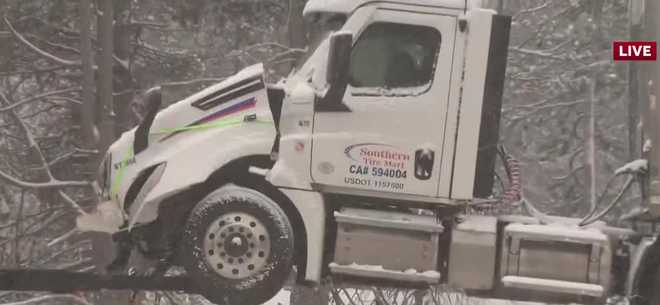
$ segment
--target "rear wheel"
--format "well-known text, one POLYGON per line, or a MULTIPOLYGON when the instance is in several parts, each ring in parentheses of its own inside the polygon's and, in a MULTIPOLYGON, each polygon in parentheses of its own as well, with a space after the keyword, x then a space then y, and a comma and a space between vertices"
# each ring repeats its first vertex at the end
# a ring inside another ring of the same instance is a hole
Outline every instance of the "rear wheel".
POLYGON ((183 236, 182 247, 183 263, 187 272, 205 297, 218 304, 237 305, 261 304, 275 295, 285 282, 291 270, 293 254, 293 231, 290 223, 285 214, 277 204, 265 195, 255 190, 231 185, 220 188, 211 193, 196 205, 187 222, 183 236))

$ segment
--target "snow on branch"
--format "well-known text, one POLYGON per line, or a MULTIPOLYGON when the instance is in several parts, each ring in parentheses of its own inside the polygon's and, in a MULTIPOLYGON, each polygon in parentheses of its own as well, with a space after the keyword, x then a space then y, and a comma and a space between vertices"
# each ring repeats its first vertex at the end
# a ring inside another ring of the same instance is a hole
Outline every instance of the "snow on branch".
POLYGON ((517 47, 510 47, 509 50, 515 52, 527 55, 531 55, 545 58, 564 61, 568 59, 564 56, 560 56, 543 51, 517 47))
POLYGON ((83 214, 85 213, 75 200, 74 200, 63 191, 59 189, 58 193, 62 199, 64 199, 65 202, 75 209, 79 214, 83 214))
POLYGON ((40 267, 46 267, 48 263, 50 263, 72 252, 75 252, 83 250, 91 250, 92 246, 91 245, 91 241, 87 239, 77 242, 72 245, 68 245, 61 249, 53 252, 49 252, 40 257, 37 258, 35 263, 33 263, 33 266, 40 267))
POLYGON ((266 42, 264 43, 260 43, 248 46, 240 50, 235 50, 227 54, 227 56, 236 56, 240 54, 249 52, 256 49, 274 48, 278 48, 283 50, 282 54, 286 53, 287 54, 303 53, 307 52, 307 48, 293 48, 279 43, 273 42, 266 42))
MULTIPOLYGON (((75 92, 82 90, 80 87, 73 87, 75 88, 70 88, 52 91, 33 96, 19 101, 10 105, 4 107, 0 107, 0 112, 4 112, 12 110, 17 107, 29 103, 39 100, 46 97, 57 96, 61 94, 75 92)), ((6 96, 0 92, 0 96, 7 102, 6 96)))
POLYGON ((63 181, 55 179, 47 182, 33 182, 23 181, 16 178, 0 170, 0 179, 4 180, 9 183, 15 186, 23 188, 42 189, 47 189, 69 187, 87 187, 91 185, 91 182, 87 181, 75 181, 73 180, 63 181))
POLYGON ((2 305, 29 305, 39 303, 52 303, 58 301, 62 301, 71 304, 89 305, 93 305, 86 300, 82 297, 74 295, 56 295, 53 294, 49 295, 45 295, 32 298, 20 301, 5 303, 2 305))
MULTIPOLYGON (((57 26, 51 23, 39 18, 35 17, 28 17, 45 25, 46 26, 58 31, 63 34, 71 36, 79 36, 80 33, 71 29, 66 28, 57 26)), ((80 50, 74 47, 57 44, 47 41, 45 42, 51 46, 56 47, 75 53, 80 54, 80 50)), ((117 56, 113 54, 113 61, 125 71, 129 71, 129 65, 127 61, 121 59, 117 56)), ((98 43, 96 37, 89 37, 93 43, 98 43)), ((79 65, 82 63, 78 61, 74 61, 75 65, 79 65)), ((96 69, 96 66, 93 67, 96 69)))
POLYGON ((152 22, 154 21, 141 20, 131 19, 130 21, 130 25, 141 26, 151 27, 160 28, 167 28, 168 26, 168 24, 164 23, 152 22))
POLYGON ((49 100, 60 101, 65 101, 74 104, 82 105, 84 103, 81 101, 73 98, 62 96, 52 96, 45 98, 49 100))
MULTIPOLYGON (((79 187, 94 187, 94 182, 80 181, 61 181, 56 179, 53 175, 50 169, 51 164, 47 161, 43 152, 36 141, 34 136, 23 119, 19 116, 15 110, 11 109, 10 114, 16 120, 24 135, 31 149, 33 149, 36 153, 48 179, 48 182, 30 182, 21 180, 7 173, 0 171, 0 180, 5 180, 9 183, 22 188, 39 188, 43 189, 48 188, 79 187)), ((58 193, 62 199, 79 213, 84 213, 84 212, 77 202, 67 195, 61 188, 58 193)), ((0 92, 0 98, 6 103, 10 103, 9 102, 6 96, 0 92)))
POLYGON ((260 43, 249 46, 244 49, 244 51, 248 51, 257 48, 272 47, 276 47, 285 50, 296 50, 300 52, 306 52, 306 48, 301 49, 299 48, 292 48, 283 44, 275 42, 266 42, 264 43, 260 43))
POLYGON ((518 17, 519 15, 533 13, 546 8, 551 4, 550 1, 545 1, 544 3, 538 6, 526 9, 521 10, 516 13, 515 17, 518 17))
POLYGON ((304 53, 304 50, 302 49, 289 49, 291 50, 284 51, 276 54, 267 60, 269 62, 274 62, 280 60, 282 60, 282 58, 290 56, 294 56, 297 54, 304 53))
POLYGON ((163 83, 161 83, 161 86, 185 86, 199 83, 216 82, 220 82, 226 79, 227 78, 197 78, 199 79, 194 79, 186 81, 178 81, 163 83))
MULTIPOLYGON (((34 182, 24 181, 13 176, 3 171, 0 171, 0 179, 5 181, 15 186, 23 188, 43 189, 47 189, 69 187, 88 187, 92 185, 92 183, 88 181, 61 181, 55 178, 50 170, 49 165, 41 149, 35 139, 34 136, 27 126, 23 119, 19 117, 17 113, 12 107, 21 103, 21 102, 8 106, 9 113, 17 123, 24 135, 27 143, 28 142, 30 149, 33 149, 36 153, 48 179, 48 182, 34 182)), ((0 92, 0 98, 6 103, 10 102, 9 101, 6 96, 0 92)))
POLYGON ((6 17, 4 19, 5 23, 10 31, 13 35, 13 36, 24 44, 29 48, 40 55, 54 62, 62 65, 71 66, 76 66, 80 65, 80 61, 74 61, 61 58, 54 55, 46 51, 41 49, 27 40, 27 39, 16 30, 6 17))
POLYGON ((647 172, 648 170, 648 160, 644 159, 639 159, 628 163, 621 167, 617 169, 616 169, 615 173, 616 175, 627 174, 642 174, 647 172))

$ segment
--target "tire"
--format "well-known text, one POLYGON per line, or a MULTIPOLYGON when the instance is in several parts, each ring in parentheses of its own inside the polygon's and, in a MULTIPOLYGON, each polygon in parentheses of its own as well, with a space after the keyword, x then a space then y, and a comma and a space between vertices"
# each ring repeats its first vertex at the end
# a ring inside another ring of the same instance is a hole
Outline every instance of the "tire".
POLYGON ((258 191, 233 185, 228 185, 215 190, 199 202, 192 211, 186 224, 182 238, 181 248, 182 261, 187 273, 201 294, 214 303, 224 305, 257 305, 269 300, 280 290, 292 269, 294 247, 292 226, 282 209, 271 199, 258 191))

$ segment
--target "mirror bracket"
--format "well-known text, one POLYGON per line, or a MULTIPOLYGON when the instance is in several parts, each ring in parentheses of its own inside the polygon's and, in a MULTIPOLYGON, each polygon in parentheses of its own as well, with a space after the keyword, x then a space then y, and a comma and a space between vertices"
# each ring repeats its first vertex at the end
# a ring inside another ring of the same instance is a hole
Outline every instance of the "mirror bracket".
POLYGON ((329 43, 329 48, 326 69, 326 76, 327 88, 323 94, 315 98, 315 111, 322 112, 351 112, 350 108, 343 103, 343 98, 348 85, 350 58, 353 40, 353 35, 349 32, 336 32, 331 35, 329 43))
POLYGON ((145 94, 144 101, 146 108, 146 114, 141 122, 136 129, 134 137, 133 150, 135 155, 136 155, 147 148, 149 143, 149 134, 151 126, 152 125, 156 115, 160 109, 162 102, 162 96, 161 87, 157 86, 148 90, 145 94))
POLYGON ((343 97, 346 87, 344 87, 343 90, 339 90, 334 91, 328 90, 325 95, 321 96, 317 95, 314 102, 315 106, 314 108, 316 112, 351 112, 351 109, 342 101, 343 97))

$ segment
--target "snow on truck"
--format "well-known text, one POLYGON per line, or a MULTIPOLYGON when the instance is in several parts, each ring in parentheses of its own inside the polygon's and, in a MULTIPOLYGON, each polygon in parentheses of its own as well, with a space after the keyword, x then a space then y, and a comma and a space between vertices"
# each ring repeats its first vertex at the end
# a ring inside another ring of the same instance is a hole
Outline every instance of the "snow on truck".
MULTIPOLYGON (((293 265, 297 268, 299 282, 313 285, 330 276, 340 281, 414 285, 448 284, 483 297, 568 302, 603 302, 609 295, 626 295, 637 304, 660 304, 659 245, 652 234, 606 226, 595 221, 595 211, 585 220, 553 217, 532 213, 537 217, 476 215, 462 212, 490 197, 498 148, 498 124, 506 63, 510 18, 485 8, 475 0, 310 0, 303 12, 324 33, 300 66, 283 81, 275 85, 266 84, 262 65, 251 66, 224 81, 160 110, 159 91, 147 93, 148 113, 138 127, 124 134, 109 149, 98 175, 104 201, 96 214, 78 218, 79 228, 112 233, 120 252, 108 269, 124 269, 131 251, 138 250, 161 261, 156 271, 162 273, 173 265, 182 265, 198 292, 217 304, 258 304, 271 298, 283 285, 293 265)), ((646 164, 620 171, 634 176, 642 172, 646 164)))

